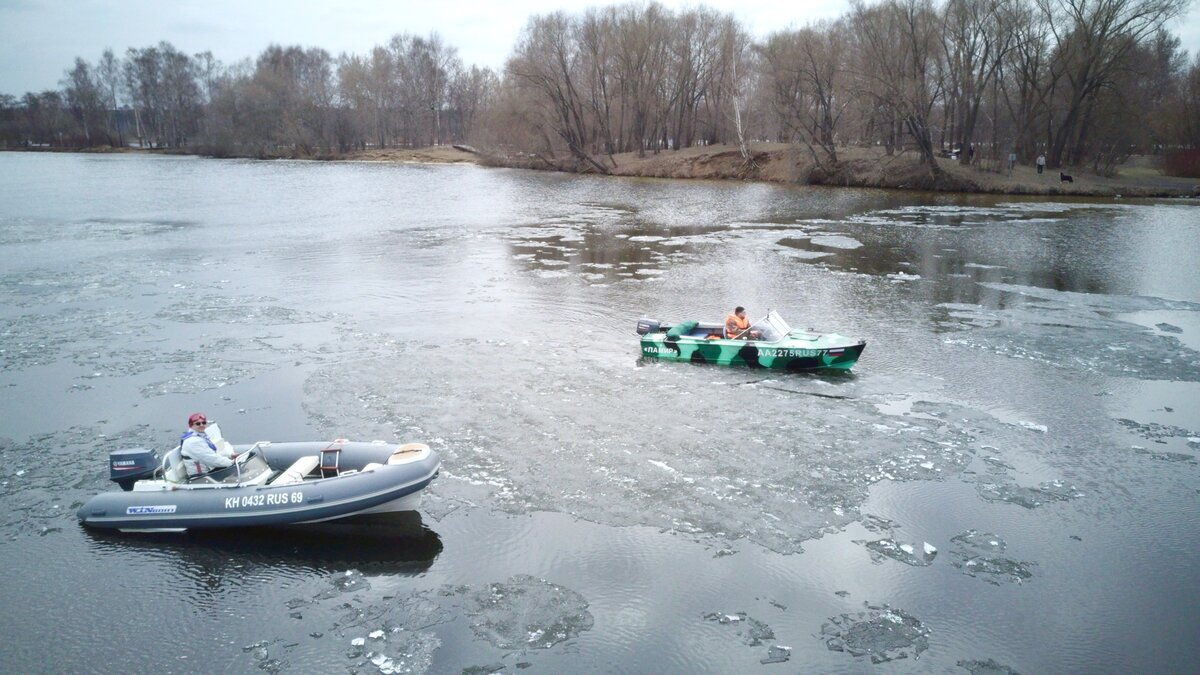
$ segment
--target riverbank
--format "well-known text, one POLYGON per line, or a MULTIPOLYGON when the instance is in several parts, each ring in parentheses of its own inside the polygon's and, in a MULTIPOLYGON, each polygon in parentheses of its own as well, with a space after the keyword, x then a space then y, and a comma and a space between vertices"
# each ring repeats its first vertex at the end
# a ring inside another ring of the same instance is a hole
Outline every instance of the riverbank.
MULTIPOLYGON (((1072 182, 1062 181, 1057 169, 1038 174, 1034 166, 1018 165, 1010 172, 985 158, 968 167, 948 158, 938 158, 940 177, 933 180, 915 152, 903 151, 888 157, 882 148, 846 148, 839 150, 839 166, 834 170, 819 170, 806 147, 774 143, 751 144, 751 162, 745 162, 734 145, 716 145, 645 154, 621 153, 613 156, 612 176, 720 180, 744 180, 783 183, 968 193, 1102 197, 1200 197, 1200 180, 1167 176, 1159 167, 1158 157, 1136 156, 1117 168, 1115 176, 1100 176, 1077 168, 1071 170, 1072 182)), ((473 163, 487 166, 568 172, 573 167, 562 158, 556 163, 537 155, 525 153, 501 155, 461 145, 412 149, 402 148, 373 149, 312 158, 318 160, 434 164, 473 163)), ((47 152, 99 152, 169 154, 196 154, 177 150, 144 150, 106 147, 81 150, 31 150, 47 152)))
MULTIPOLYGON (((750 146, 751 162, 745 162, 735 146, 723 145, 690 148, 638 157, 635 152, 613 155, 616 166, 611 171, 612 175, 690 179, 728 179, 854 187, 887 188, 969 193, 1109 197, 1200 197, 1200 180, 1167 176, 1155 166, 1155 158, 1133 157, 1111 177, 1100 176, 1077 169, 1071 170, 1072 182, 1062 181, 1057 169, 1038 174, 1033 166, 1018 165, 1010 172, 985 160, 979 160, 970 167, 948 158, 938 158, 941 176, 935 181, 914 152, 899 152, 889 157, 882 148, 847 148, 839 151, 839 166, 833 171, 819 169, 805 147, 761 142, 750 146)), ((554 170, 549 164, 538 156, 522 155, 515 157, 487 157, 484 162, 491 165, 554 170)))

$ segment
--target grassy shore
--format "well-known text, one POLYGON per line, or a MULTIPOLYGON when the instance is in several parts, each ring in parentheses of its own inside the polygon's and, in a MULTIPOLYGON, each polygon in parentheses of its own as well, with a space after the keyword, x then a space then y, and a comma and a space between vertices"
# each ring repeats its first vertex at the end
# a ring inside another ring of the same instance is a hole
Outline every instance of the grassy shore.
MULTIPOLYGON (((889 157, 882 148, 850 148, 839 150, 839 166, 833 170, 819 170, 807 149, 801 146, 765 143, 750 146, 751 162, 744 161, 735 146, 709 146, 647 154, 641 158, 635 153, 617 154, 612 158, 617 165, 610 171, 615 175, 691 179, 732 179, 804 184, 1002 194, 1146 197, 1200 197, 1200 180, 1167 176, 1157 168, 1155 158, 1136 157, 1119 167, 1114 177, 1100 176, 1077 168, 1068 171, 1074 182, 1061 181, 1057 170, 1048 169, 1040 175, 1033 166, 1017 165, 1010 173, 1005 166, 980 158, 970 167, 948 158, 938 158, 940 175, 935 181, 914 152, 899 152, 889 157)), ((514 159, 487 157, 489 164, 532 168, 549 168, 544 160, 524 156, 514 159)))

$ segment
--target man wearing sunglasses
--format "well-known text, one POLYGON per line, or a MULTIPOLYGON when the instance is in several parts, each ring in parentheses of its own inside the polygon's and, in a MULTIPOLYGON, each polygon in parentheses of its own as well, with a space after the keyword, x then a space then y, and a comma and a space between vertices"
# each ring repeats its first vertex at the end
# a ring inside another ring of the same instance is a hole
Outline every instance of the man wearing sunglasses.
POLYGON ((181 445, 180 449, 189 480, 195 477, 216 469, 231 466, 233 460, 220 454, 215 446, 206 433, 208 423, 204 413, 194 413, 188 419, 188 431, 181 436, 181 445))

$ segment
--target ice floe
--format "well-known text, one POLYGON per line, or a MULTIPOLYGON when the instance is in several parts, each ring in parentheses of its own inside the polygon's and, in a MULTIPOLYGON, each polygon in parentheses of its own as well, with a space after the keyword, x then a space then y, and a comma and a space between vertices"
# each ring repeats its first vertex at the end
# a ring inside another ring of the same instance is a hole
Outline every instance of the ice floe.
POLYGON ((976 577, 995 585, 1001 582, 1021 583, 1032 578, 1032 563, 1013 560, 1002 555, 1007 547, 1006 542, 995 534, 973 530, 968 530, 950 539, 955 548, 950 552, 951 564, 969 576, 976 577))
POLYGON ((887 605, 875 606, 868 605, 867 611, 844 614, 830 618, 822 627, 820 636, 825 642, 828 650, 845 652, 856 657, 869 657, 872 663, 876 664, 909 657, 918 658, 929 646, 930 631, 917 619, 902 610, 892 608, 887 605))
POLYGON ((492 583, 487 588, 469 594, 466 612, 471 619, 471 629, 481 638, 501 649, 546 649, 592 628, 593 620, 586 600, 576 592, 541 579, 526 575, 517 575, 502 583, 492 583))

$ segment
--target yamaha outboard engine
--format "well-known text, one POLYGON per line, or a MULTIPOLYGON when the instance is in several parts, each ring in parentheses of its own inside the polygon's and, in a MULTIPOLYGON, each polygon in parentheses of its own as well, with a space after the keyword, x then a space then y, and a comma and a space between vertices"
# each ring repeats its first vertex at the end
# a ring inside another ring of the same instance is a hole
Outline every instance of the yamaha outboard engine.
POLYGON ((637 335, 643 335, 659 331, 661 325, 660 321, 644 318, 638 320, 637 327, 637 335))
POLYGON ((134 448, 110 452, 110 480, 117 482, 124 491, 132 491, 135 481, 151 478, 159 467, 159 459, 155 450, 143 448, 134 448))

